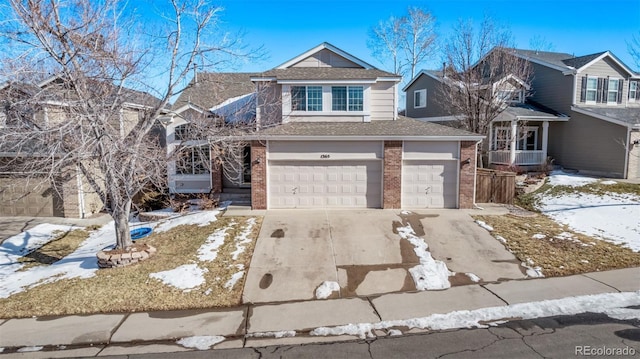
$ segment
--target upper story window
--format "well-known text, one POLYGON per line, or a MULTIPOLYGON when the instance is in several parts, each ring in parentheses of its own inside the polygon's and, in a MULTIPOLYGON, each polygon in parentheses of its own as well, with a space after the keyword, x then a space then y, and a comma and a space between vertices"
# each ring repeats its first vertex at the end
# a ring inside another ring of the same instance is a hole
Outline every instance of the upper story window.
POLYGON ((322 98, 322 86, 291 86, 292 110, 297 111, 322 111, 323 107, 322 98))
POLYGON ((580 102, 584 102, 588 104, 594 104, 598 103, 609 104, 618 104, 622 103, 622 95, 624 84, 624 79, 584 76, 582 78, 581 87, 580 102))
POLYGON ((586 102, 596 102, 598 89, 598 79, 594 77, 588 77, 586 83, 586 102))
POLYGON ((418 90, 414 91, 414 108, 425 108, 426 106, 426 98, 427 94, 426 89, 420 89, 422 90, 418 90))
POLYGON ((607 97, 607 103, 617 103, 618 101, 618 89, 620 81, 619 79, 609 79, 608 84, 607 97))
POLYGON ((634 102, 637 100, 640 100, 640 90, 638 87, 638 81, 630 81, 629 90, 629 101, 634 102))
POLYGON ((363 111, 364 105, 364 90, 363 86, 331 86, 332 106, 332 111, 363 111))
POLYGON ((523 91, 521 90, 512 89, 510 90, 502 90, 498 91, 497 98, 499 101, 503 101, 507 103, 523 103, 524 101, 523 91))

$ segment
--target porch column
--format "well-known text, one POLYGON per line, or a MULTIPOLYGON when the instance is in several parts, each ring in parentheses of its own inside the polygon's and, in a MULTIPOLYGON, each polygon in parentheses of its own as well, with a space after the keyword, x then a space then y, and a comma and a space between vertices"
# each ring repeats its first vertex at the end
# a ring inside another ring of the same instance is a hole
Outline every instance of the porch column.
POLYGON ((549 123, 548 121, 544 121, 542 125, 542 153, 543 151, 542 163, 546 163, 547 156, 548 140, 548 131, 549 123))
POLYGON ((511 165, 515 164, 516 158, 517 136, 518 138, 517 125, 517 120, 513 120, 515 121, 511 121, 510 146, 510 163, 511 165))

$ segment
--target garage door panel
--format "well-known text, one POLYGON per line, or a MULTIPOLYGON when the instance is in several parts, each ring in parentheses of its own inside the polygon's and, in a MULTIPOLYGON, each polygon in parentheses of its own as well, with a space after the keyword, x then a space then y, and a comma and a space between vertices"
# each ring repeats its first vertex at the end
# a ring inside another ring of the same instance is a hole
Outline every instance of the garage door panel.
POLYGON ((381 208, 381 175, 382 165, 381 161, 356 161, 348 160, 331 162, 325 161, 306 161, 302 162, 288 161, 269 161, 269 208, 344 207, 366 207, 381 208), (278 176, 285 170, 289 172, 289 176, 278 176), (305 179, 309 179, 307 186, 303 183, 305 179), (297 192, 292 190, 298 188, 297 192))
POLYGON ((403 183, 402 190, 402 206, 406 208, 453 208, 457 207, 457 161, 445 160, 410 160, 403 163, 403 168, 402 179, 403 183))

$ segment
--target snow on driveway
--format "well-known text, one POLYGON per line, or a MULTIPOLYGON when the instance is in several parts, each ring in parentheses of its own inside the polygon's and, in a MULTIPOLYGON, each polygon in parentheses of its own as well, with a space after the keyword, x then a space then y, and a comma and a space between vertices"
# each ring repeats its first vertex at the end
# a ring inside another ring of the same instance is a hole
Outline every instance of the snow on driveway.
MULTIPOLYGON (((575 231, 586 235, 603 239, 614 243, 621 244, 635 251, 640 251, 640 197, 632 194, 625 194, 609 193, 602 195, 579 193, 564 193, 557 195, 540 195, 540 211, 556 221, 569 227, 575 231)), ((553 185, 561 185, 573 187, 578 187, 598 181, 596 179, 554 171, 549 178, 549 183, 553 185)), ((612 184, 612 181, 603 181, 607 184, 612 184)))

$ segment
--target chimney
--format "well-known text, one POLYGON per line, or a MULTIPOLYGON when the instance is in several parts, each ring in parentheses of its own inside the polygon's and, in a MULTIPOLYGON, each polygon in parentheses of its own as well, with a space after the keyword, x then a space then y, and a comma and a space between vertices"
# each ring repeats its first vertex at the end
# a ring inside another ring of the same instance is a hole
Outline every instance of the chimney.
POLYGON ((194 63, 193 67, 194 75, 194 84, 198 84, 197 69, 197 64, 194 63))
POLYGON ((442 74, 443 78, 446 77, 446 62, 443 62, 442 65, 442 74))

